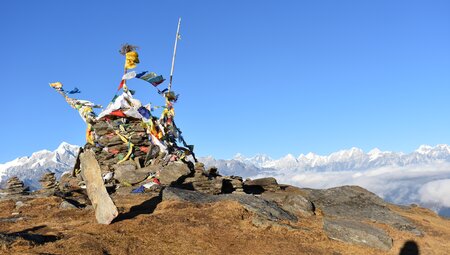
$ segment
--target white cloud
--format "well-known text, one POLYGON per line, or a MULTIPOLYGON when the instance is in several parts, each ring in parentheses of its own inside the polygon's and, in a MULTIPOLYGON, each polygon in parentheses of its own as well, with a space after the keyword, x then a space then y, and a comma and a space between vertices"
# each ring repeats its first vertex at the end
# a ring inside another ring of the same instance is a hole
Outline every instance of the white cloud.
POLYGON ((450 207, 450 162, 433 162, 435 163, 406 166, 386 166, 367 170, 343 171, 326 171, 322 172, 314 171, 296 171, 284 170, 278 172, 274 171, 267 174, 260 174, 251 178, 256 178, 268 176, 274 176, 281 183, 289 184, 301 187, 322 189, 346 185, 358 185, 371 191, 390 202, 398 204, 407 204, 416 203, 438 210, 444 207, 450 207))
POLYGON ((425 184, 420 188, 419 193, 420 199, 423 203, 430 204, 434 204, 440 206, 450 207, 450 179, 444 179, 442 180, 432 181, 425 184))

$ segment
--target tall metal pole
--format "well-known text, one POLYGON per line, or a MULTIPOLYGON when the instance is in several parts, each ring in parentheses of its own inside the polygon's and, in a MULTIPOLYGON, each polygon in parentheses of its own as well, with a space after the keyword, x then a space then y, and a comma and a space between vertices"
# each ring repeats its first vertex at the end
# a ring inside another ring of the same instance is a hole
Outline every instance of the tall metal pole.
POLYGON ((177 31, 176 36, 175 42, 173 55, 172 62, 171 70, 170 74, 170 78, 168 88, 168 92, 172 91, 171 90, 173 76, 175 60, 177 47, 177 43, 180 36, 179 32, 180 28, 181 18, 180 16, 178 23, 177 31))

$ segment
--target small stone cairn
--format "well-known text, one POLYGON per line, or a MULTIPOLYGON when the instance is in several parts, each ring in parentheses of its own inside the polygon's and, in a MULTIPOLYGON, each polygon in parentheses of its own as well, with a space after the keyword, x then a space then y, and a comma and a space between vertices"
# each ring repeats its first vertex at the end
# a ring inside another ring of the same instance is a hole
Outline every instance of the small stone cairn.
POLYGON ((29 188, 24 186, 24 183, 17 177, 13 177, 9 179, 8 179, 5 191, 8 195, 24 195, 29 193, 29 188))
POLYGON ((54 191, 57 185, 55 174, 50 172, 51 173, 45 173, 39 181, 41 185, 42 190, 47 191, 54 191))
POLYGON ((235 176, 221 176, 218 172, 217 168, 212 167, 207 170, 205 170, 203 163, 197 162, 194 168, 195 172, 193 177, 187 178, 186 179, 183 184, 185 186, 190 186, 195 190, 203 193, 212 194, 237 193, 244 193, 243 188, 243 182, 241 177, 235 176))

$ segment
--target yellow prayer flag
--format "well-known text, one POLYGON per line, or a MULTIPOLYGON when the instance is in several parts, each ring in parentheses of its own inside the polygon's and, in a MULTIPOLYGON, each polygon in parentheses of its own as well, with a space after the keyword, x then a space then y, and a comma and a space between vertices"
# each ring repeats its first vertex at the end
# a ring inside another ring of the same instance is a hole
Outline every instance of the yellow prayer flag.
POLYGON ((61 82, 57 82, 53 83, 50 83, 50 86, 53 88, 57 89, 61 89, 63 86, 61 82))
POLYGON ((132 69, 136 67, 136 63, 137 65, 139 62, 138 53, 134 51, 129 51, 131 52, 126 53, 126 57, 125 68, 128 69, 132 69))

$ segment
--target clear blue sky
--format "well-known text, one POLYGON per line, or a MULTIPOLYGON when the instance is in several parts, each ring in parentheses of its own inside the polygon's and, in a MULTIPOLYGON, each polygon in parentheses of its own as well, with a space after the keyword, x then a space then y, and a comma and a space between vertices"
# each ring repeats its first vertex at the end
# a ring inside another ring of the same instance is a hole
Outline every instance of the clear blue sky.
MULTIPOLYGON (((383 150, 410 152, 422 144, 450 143, 450 1, 157 1, 15 1, 3 1, 0 19, 2 60, 0 64, 2 83, 1 100, 4 114, 0 125, 2 149, 0 162, 5 162, 41 149, 54 149, 63 141, 83 146, 85 125, 76 111, 70 108, 61 97, 48 86, 48 82, 61 81, 67 89, 77 87, 83 92, 77 96, 106 106, 114 94, 120 80, 124 59, 117 51, 124 42, 139 45, 141 63, 137 70, 150 70, 168 76, 178 16, 182 16, 181 39, 179 44, 173 89, 182 95, 176 106, 176 120, 188 142, 195 144, 198 156, 212 155, 218 158, 229 158, 238 152, 248 155, 263 153, 276 157, 291 153, 295 155, 312 151, 321 154, 355 146, 367 150, 377 147, 383 150)), ((143 102, 163 103, 152 88, 139 80, 128 83, 137 92, 135 96, 143 102)))

